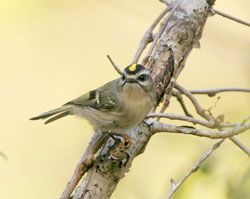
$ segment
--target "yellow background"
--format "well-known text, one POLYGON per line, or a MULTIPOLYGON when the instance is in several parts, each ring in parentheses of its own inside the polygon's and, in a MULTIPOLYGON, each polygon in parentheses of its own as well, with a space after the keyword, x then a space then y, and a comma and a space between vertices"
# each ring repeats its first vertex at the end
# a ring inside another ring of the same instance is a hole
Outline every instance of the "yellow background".
MULTIPOLYGON (((38 114, 56 107, 118 76, 106 58, 105 54, 110 54, 117 64, 124 67, 128 65, 138 45, 140 38, 156 16, 165 8, 158 0, 137 0, 131 1, 119 0, 91 0, 0 0, 0 111, 0 150, 8 156, 8 161, 0 160, 0 198, 9 199, 17 198, 34 199, 54 199, 59 197, 71 175, 78 159, 86 147, 92 134, 91 128, 87 122, 73 117, 68 117, 48 125, 38 122, 28 121, 29 118, 38 114)), ((180 83, 188 88, 231 87, 250 87, 250 28, 228 20, 219 16, 209 17, 201 42, 201 49, 193 50, 179 79, 180 83)), ((130 171, 118 186, 112 198, 125 199, 165 199, 170 185, 169 178, 180 179, 207 148, 216 141, 190 136, 169 134, 165 133, 154 136, 148 145, 144 154, 135 159, 130 171)), ((234 198, 249 198, 250 177, 250 167, 249 158, 230 141, 226 141, 222 146, 197 173, 190 178, 176 195, 176 198, 187 199, 224 199, 229 198, 228 194, 234 198), (243 193, 247 196, 238 195, 243 193)), ((223 94, 214 112, 216 114, 225 113, 226 120, 237 121, 248 116, 250 112, 250 94, 229 93, 223 94)), ((234 1, 217 1, 215 7, 240 18, 250 21, 250 4, 248 0, 234 1)), ((205 108, 211 107, 216 102, 216 98, 199 97, 205 108)), ((173 98, 168 112, 183 113, 173 98)), ((239 137, 244 143, 250 147, 249 131, 239 137)))

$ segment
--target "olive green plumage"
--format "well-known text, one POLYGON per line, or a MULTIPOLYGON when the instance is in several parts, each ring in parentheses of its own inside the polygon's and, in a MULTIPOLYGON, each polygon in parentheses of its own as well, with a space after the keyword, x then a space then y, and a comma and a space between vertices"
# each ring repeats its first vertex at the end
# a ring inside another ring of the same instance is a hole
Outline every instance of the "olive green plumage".
POLYGON ((119 78, 109 82, 104 85, 81 96, 65 104, 59 108, 43 113, 35 117, 31 118, 31 120, 48 119, 45 123, 46 124, 68 115, 75 115, 87 119, 96 130, 109 131, 114 131, 118 133, 123 133, 123 130, 131 128, 141 122, 149 111, 155 106, 156 100, 156 95, 153 81, 148 70, 140 64, 133 64, 124 69, 123 75, 119 78))

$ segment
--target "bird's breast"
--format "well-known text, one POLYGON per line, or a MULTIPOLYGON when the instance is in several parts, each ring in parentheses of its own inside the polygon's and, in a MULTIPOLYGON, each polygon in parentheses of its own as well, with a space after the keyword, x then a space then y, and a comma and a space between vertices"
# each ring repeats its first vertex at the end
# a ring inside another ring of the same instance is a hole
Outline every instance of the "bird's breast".
POLYGON ((142 121, 150 110, 153 108, 153 103, 149 95, 145 90, 138 85, 137 84, 133 84, 133 86, 125 87, 122 92, 123 104, 124 102, 123 111, 124 114, 120 124, 126 126, 132 126, 136 125, 142 121))

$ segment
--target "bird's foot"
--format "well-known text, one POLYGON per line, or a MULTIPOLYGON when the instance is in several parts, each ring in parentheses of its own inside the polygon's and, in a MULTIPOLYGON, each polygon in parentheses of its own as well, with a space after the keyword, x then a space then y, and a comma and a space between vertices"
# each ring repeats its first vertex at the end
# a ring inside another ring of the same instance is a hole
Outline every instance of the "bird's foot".
POLYGON ((124 145, 127 150, 131 145, 132 143, 132 140, 127 134, 123 134, 124 141, 124 145))
POLYGON ((119 160, 125 167, 127 163, 130 156, 130 154, 127 150, 131 145, 132 142, 131 141, 130 137, 126 135, 120 135, 122 136, 117 136, 111 137, 116 140, 114 141, 118 144, 112 149, 111 149, 110 153, 113 160, 119 160), (118 141, 119 143, 116 142, 118 141))
POLYGON ((110 132, 109 133, 108 135, 117 143, 119 142, 119 147, 121 151, 123 151, 127 149, 131 146, 132 142, 131 138, 126 134, 122 134, 110 132))
POLYGON ((105 133, 108 135, 114 140, 115 144, 118 147, 113 148, 110 152, 113 159, 118 160, 122 160, 120 161, 126 160, 125 162, 127 162, 127 159, 130 155, 129 156, 129 152, 125 151, 130 147, 132 143, 132 139, 126 134, 123 134, 109 131, 105 133))

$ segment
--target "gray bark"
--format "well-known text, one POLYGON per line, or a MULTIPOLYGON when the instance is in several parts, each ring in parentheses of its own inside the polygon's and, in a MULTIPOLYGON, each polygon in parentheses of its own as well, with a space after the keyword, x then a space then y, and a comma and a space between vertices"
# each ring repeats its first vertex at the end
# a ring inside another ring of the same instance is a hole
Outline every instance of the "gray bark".
MULTIPOLYGON (((174 1, 167 1, 174 7, 173 12, 167 14, 169 18, 167 22, 166 27, 154 51, 150 60, 147 65, 150 69, 157 89, 158 103, 164 99, 168 101, 171 95, 171 91, 173 87, 173 80, 177 78, 184 66, 187 58, 189 54, 194 47, 198 46, 202 31, 209 13, 209 10, 212 5, 213 1, 197 0, 179 0, 174 1)), ((147 120, 131 131, 127 133, 132 140, 131 146, 126 150, 121 150, 120 144, 110 138, 101 150, 93 167, 89 171, 72 197, 74 199, 103 199, 110 198, 120 180, 123 178, 130 168, 134 158, 143 152, 152 134, 150 131, 150 120, 147 120)))

